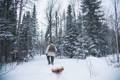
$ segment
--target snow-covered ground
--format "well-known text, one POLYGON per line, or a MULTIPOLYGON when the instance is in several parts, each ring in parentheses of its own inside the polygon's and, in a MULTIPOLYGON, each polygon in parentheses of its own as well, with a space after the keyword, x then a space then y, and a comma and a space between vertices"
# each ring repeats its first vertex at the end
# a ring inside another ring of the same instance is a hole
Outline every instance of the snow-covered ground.
POLYGON ((55 59, 55 64, 53 65, 48 65, 47 62, 45 55, 41 55, 43 56, 37 56, 31 61, 23 64, 16 67, 16 69, 12 71, 5 75, 1 76, 0 75, 0 80, 120 80, 119 75, 120 69, 112 67, 113 66, 108 65, 105 59, 103 58, 88 57, 88 58, 84 60, 72 59, 55 59), (51 72, 51 69, 55 67, 59 67, 62 66, 64 67, 64 71, 58 74, 51 72))

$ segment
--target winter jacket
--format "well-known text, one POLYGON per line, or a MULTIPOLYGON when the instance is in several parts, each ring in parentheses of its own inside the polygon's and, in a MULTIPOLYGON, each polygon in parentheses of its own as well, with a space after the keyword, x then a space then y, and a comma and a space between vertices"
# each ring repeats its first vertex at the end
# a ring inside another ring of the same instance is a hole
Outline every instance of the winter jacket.
POLYGON ((55 56, 55 54, 57 51, 57 49, 55 45, 54 44, 50 44, 50 46, 49 44, 46 50, 46 55, 49 56, 55 56))

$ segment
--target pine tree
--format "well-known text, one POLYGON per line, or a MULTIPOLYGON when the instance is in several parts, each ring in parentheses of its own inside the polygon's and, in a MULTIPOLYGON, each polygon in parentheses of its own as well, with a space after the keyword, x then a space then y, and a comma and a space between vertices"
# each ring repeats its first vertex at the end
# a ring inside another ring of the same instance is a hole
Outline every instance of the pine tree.
POLYGON ((82 17, 80 12, 77 17, 76 26, 77 24, 76 29, 78 34, 79 33, 77 40, 77 46, 78 48, 76 52, 76 56, 77 56, 82 53, 83 53, 82 49, 83 50, 82 46, 83 48, 82 44, 84 43, 83 40, 83 34, 82 30, 83 32, 82 23, 82 17))
MULTIPOLYGON (((79 11, 79 13, 77 19, 77 33, 79 34, 77 38, 76 47, 77 45, 76 57, 79 57, 82 53, 82 55, 88 55, 88 49, 90 45, 91 43, 92 45, 91 40, 91 38, 87 36, 89 35, 86 35, 85 30, 85 28, 83 26, 83 17, 79 11)), ((83 57, 84 57, 85 56, 83 56, 83 57)))
POLYGON ((83 24, 85 28, 85 31, 84 31, 87 35, 87 36, 91 38, 92 42, 92 43, 88 49, 89 49, 89 53, 92 55, 96 56, 100 56, 104 54, 105 54, 105 53, 107 49, 107 41, 105 39, 107 29, 105 25, 103 24, 104 16, 102 10, 101 12, 101 8, 100 4, 101 6, 101 1, 99 0, 83 0, 82 3, 83 20, 83 24))
POLYGON ((22 24, 20 28, 20 33, 19 31, 20 35, 20 49, 21 53, 20 51, 21 54, 18 56, 22 59, 28 56, 29 55, 31 55, 32 47, 32 29, 31 31, 32 24, 31 23, 32 19, 29 11, 28 13, 27 11, 26 15, 23 16, 23 19, 22 24))
POLYGON ((21 55, 20 54, 21 58, 21 59, 26 58, 27 58, 27 56, 33 57, 34 54, 37 53, 36 49, 38 49, 37 46, 37 36, 38 38, 37 33, 37 22, 36 13, 36 9, 35 4, 33 10, 32 14, 31 16, 30 12, 26 12, 26 15, 24 14, 22 22, 22 25, 20 27, 20 33, 19 31, 20 35, 20 49, 21 53, 20 51, 21 55))
POLYGON ((31 20, 32 27, 31 25, 32 37, 32 49, 34 54, 37 48, 37 36, 38 38, 37 34, 38 36, 37 31, 37 24, 36 11, 36 6, 34 5, 32 16, 32 22, 31 20))
POLYGON ((1 0, 0 3, 0 62, 2 58, 2 61, 7 61, 5 62, 11 61, 7 58, 11 58, 12 61, 12 56, 14 53, 15 47, 15 43, 16 29, 16 25, 17 19, 16 21, 17 16, 16 18, 17 13, 15 12, 17 12, 16 9, 17 6, 14 4, 14 0, 1 0), (2 46, 3 45, 5 46, 2 46))
POLYGON ((67 15, 66 28, 66 32, 64 38, 64 51, 66 52, 64 52, 66 56, 70 57, 70 58, 74 57, 76 50, 76 44, 77 38, 78 34, 77 36, 76 26, 72 24, 75 22, 73 22, 72 9, 70 4, 68 7, 67 15))

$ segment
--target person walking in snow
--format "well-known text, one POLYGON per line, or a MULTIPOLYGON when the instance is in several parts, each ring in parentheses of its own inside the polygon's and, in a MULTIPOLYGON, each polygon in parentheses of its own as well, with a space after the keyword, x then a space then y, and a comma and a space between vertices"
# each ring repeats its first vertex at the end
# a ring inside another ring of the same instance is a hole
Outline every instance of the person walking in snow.
POLYGON ((51 43, 51 44, 48 45, 46 51, 46 53, 48 64, 54 64, 54 60, 55 54, 57 51, 57 49, 55 45, 51 43))

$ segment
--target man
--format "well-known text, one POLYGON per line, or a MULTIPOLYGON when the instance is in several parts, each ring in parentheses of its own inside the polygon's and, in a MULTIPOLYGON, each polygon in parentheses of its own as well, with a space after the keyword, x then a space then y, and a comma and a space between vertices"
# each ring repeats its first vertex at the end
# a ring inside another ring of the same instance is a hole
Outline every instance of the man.
POLYGON ((55 45, 51 43, 50 46, 49 44, 46 50, 46 54, 48 62, 48 64, 54 64, 54 60, 55 54, 57 51, 57 49, 55 45))

